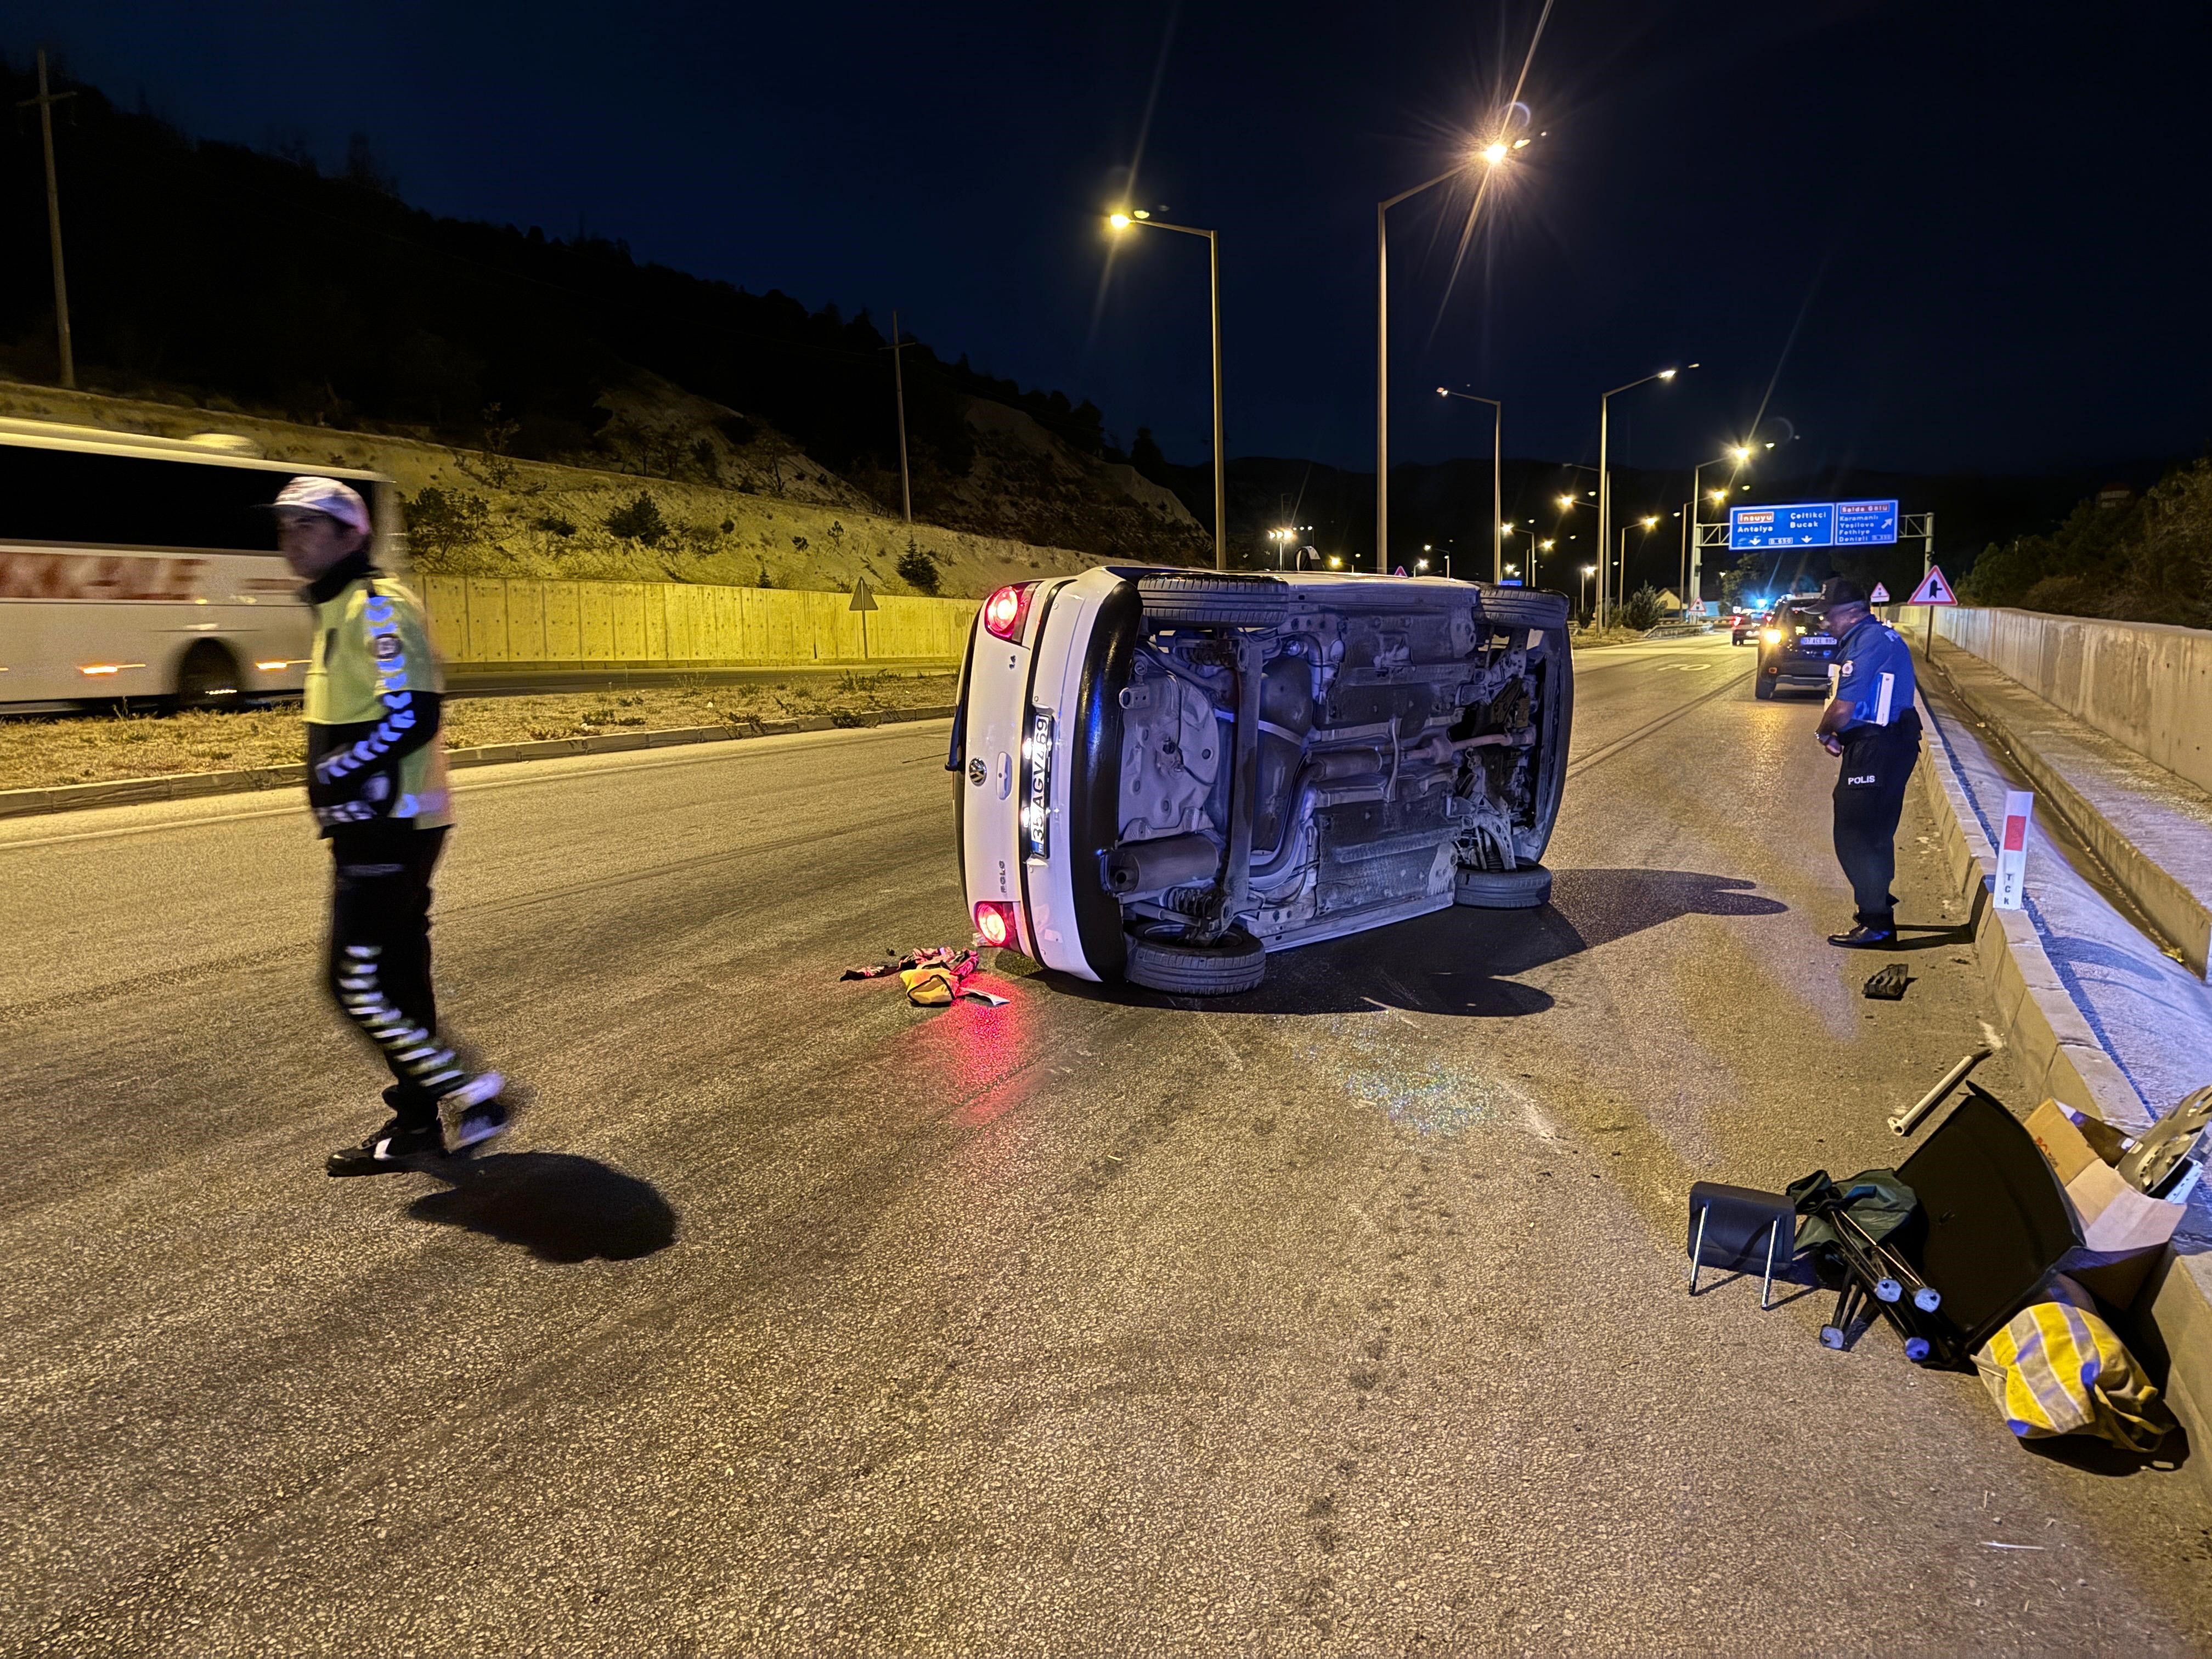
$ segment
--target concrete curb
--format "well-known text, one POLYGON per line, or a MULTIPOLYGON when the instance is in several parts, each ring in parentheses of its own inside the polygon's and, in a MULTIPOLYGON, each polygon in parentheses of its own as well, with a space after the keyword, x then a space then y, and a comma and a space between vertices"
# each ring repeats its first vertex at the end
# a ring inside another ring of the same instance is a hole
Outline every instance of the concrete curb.
MULTIPOLYGON (((866 727, 951 718, 955 708, 943 706, 756 722, 748 725, 677 728, 484 745, 447 751, 448 766, 458 769, 597 754, 665 748, 801 732, 866 727)), ((112 806, 299 787, 305 781, 302 765, 284 765, 0 792, 0 819, 112 806)))
MULTIPOLYGON (((2122 1127, 2138 1130, 2149 1121, 2142 1103, 2066 992, 2025 912, 2000 911, 1989 902, 1995 855, 1924 701, 1920 708, 1929 734, 1921 776, 1959 894, 1967 903, 1975 951, 1997 1005, 1998 1028, 2039 1095, 2089 1109, 2122 1127)), ((2123 1334, 2138 1356, 2165 1377, 2165 1396, 2189 1437, 2192 1454, 2187 1464, 2203 1496, 2212 1498, 2212 1269, 2202 1257, 2178 1255, 2170 1247, 2123 1321, 2123 1334)))
POLYGON ((2140 849, 2003 717, 2002 713, 1944 668, 1940 659, 1934 665, 1948 692, 1989 728, 2036 789, 2100 860, 2200 978, 2207 977, 2208 953, 2212 953, 2212 908, 2140 849))

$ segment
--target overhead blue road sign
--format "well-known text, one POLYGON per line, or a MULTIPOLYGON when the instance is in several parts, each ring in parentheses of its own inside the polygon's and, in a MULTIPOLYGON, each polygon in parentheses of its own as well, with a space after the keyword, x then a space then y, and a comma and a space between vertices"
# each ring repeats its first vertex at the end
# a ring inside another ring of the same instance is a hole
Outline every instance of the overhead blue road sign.
POLYGON ((1833 544, 1836 510, 1834 503, 1799 503, 1767 506, 1733 506, 1729 514, 1729 545, 1732 550, 1822 546, 1833 544))
POLYGON ((1837 545, 1892 544, 1898 541, 1898 502, 1894 501, 1845 501, 1836 504, 1834 539, 1837 545))
POLYGON ((1730 508, 1729 544, 1732 550, 1888 544, 1898 540, 1898 502, 1893 501, 1784 504, 1770 506, 1735 506, 1730 508))

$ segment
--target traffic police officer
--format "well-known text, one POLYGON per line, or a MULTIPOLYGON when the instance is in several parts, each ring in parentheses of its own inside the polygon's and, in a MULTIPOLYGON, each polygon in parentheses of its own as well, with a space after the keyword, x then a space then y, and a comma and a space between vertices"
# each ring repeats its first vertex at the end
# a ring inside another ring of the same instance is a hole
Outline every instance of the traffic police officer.
POLYGON ((304 690, 309 805, 332 850, 334 877, 327 975, 338 1007, 378 1048, 395 1081, 384 1093, 392 1120, 362 1143, 331 1154, 327 1172, 339 1177, 400 1170, 447 1152, 441 1107, 456 1112, 453 1151, 486 1140, 507 1127, 499 1073, 472 1074, 439 1036, 428 948, 429 880, 450 822, 441 729, 442 684, 418 599, 371 563, 368 508, 358 493, 337 480, 311 476, 292 478, 275 500, 279 545, 314 611, 314 634, 304 690))
POLYGON ((1853 889, 1856 908, 1855 927, 1830 937, 1830 944, 1848 948, 1885 948, 1895 943, 1894 838, 1907 782, 1917 762, 1923 732, 1916 705, 1916 682, 1909 647, 1897 631, 1871 615, 1864 591, 1855 582, 1836 577, 1823 586, 1829 629, 1838 639, 1832 664, 1832 698, 1816 727, 1816 739, 1842 763, 1833 795, 1833 841, 1838 859, 1853 889))

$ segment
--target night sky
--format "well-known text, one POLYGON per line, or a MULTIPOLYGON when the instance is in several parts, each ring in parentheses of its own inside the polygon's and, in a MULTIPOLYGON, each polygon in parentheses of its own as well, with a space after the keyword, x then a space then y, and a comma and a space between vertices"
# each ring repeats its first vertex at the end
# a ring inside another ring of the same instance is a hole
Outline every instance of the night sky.
MULTIPOLYGON (((1306 456, 1364 469, 1373 460, 1374 202, 1442 170, 1498 121, 1543 3, 1217 5, 532 5, 76 3, 0 9, 0 48, 19 64, 42 41, 121 105, 146 104, 189 132, 266 146, 302 141, 334 167, 354 130, 368 132, 408 201, 437 212, 624 238, 638 258, 903 322, 947 356, 1097 403, 1122 442, 1149 423, 1175 459, 1202 459, 1208 422, 1204 244, 1161 233, 1132 234, 1111 262, 1099 214, 1122 199, 1142 141, 1132 203, 1222 233, 1230 453, 1306 456)), ((1486 410, 1434 396, 1440 381, 1506 398, 1508 453, 1594 459, 1598 392, 1674 362, 1701 362, 1697 374, 1616 402, 1626 462, 1676 465, 1710 456, 1764 412, 1797 431, 1791 470, 1826 465, 2011 471, 2182 453, 2212 440, 2212 216, 2204 208, 2212 10, 2197 0, 2118 6, 1702 0, 1671 5, 1558 0, 1522 91, 1540 137, 1504 173, 1455 283, 1450 272, 1469 198, 1441 188, 1392 211, 1394 461, 1486 452, 1486 410)))

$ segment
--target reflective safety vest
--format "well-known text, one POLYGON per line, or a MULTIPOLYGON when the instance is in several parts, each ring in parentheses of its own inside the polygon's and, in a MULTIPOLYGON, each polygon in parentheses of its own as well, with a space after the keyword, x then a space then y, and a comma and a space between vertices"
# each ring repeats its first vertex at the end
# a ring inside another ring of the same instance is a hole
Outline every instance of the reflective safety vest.
POLYGON ((356 824, 395 823, 426 829, 450 823, 447 777, 436 699, 419 700, 417 693, 443 694, 442 669, 431 649, 421 603, 407 587, 387 577, 371 574, 315 606, 316 630, 304 687, 310 805, 325 830, 356 824))

